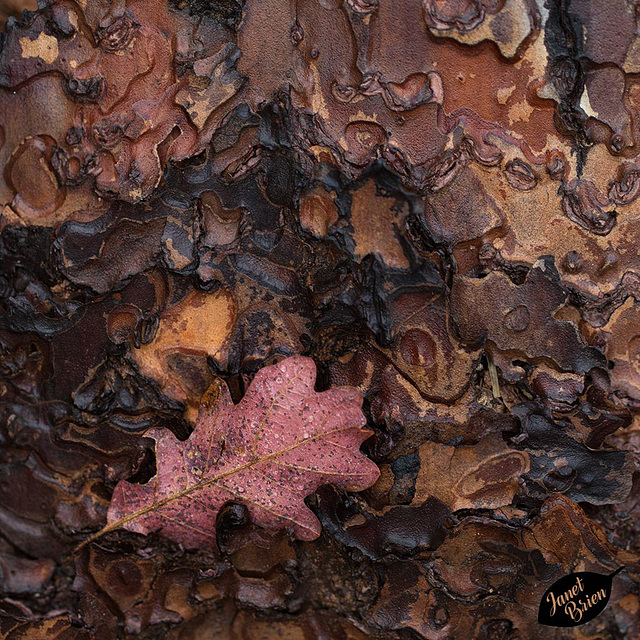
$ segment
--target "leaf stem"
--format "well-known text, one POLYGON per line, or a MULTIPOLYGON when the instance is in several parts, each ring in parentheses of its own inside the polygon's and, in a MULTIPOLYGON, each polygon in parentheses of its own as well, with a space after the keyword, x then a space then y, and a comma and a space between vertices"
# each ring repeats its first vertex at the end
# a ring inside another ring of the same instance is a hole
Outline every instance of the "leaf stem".
POLYGON ((612 579, 619 573, 626 568, 626 566, 622 566, 620 567, 612 573, 610 574, 610 578, 612 579))

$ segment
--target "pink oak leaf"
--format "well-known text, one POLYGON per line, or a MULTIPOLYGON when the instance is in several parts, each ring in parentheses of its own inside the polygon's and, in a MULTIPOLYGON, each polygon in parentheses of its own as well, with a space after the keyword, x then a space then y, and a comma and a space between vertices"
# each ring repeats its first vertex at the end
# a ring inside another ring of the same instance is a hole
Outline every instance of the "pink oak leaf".
POLYGON ((98 535, 120 527, 144 534, 156 531, 190 548, 209 547, 215 543, 216 516, 227 501, 236 501, 245 504, 254 523, 272 529, 290 528, 298 539, 313 540, 321 533, 321 524, 303 500, 321 485, 330 483, 346 490, 359 491, 371 486, 380 474, 377 466, 359 451, 360 445, 372 432, 362 429, 366 421, 361 409, 362 397, 357 388, 342 386, 319 393, 314 390, 316 370, 313 360, 302 356, 294 356, 259 370, 240 404, 234 405, 224 382, 217 380, 205 394, 194 431, 185 442, 178 441, 168 430, 153 429, 147 435, 156 441, 157 474, 144 486, 121 480, 116 487, 108 512, 108 525, 98 535))

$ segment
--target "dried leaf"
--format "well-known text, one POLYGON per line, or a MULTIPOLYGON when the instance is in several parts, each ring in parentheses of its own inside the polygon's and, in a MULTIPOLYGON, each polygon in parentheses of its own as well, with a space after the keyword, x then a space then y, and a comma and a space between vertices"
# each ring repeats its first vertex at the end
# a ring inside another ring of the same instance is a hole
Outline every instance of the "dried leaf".
POLYGON ((241 403, 233 406, 226 384, 215 381, 205 396, 194 432, 186 442, 180 443, 172 434, 155 430, 147 435, 156 440, 157 475, 144 486, 122 481, 116 487, 108 513, 108 526, 96 535, 121 527, 144 534, 157 530, 188 547, 208 547, 216 541, 216 517, 225 501, 238 501, 245 504, 255 523, 275 529, 291 527, 298 538, 310 541, 320 535, 320 523, 303 502, 304 497, 321 485, 330 482, 344 489, 363 490, 374 483, 379 473, 377 467, 357 450, 370 433, 360 428, 365 424, 359 391, 344 386, 321 393, 314 392, 315 366, 310 358, 294 356, 258 372, 241 403))

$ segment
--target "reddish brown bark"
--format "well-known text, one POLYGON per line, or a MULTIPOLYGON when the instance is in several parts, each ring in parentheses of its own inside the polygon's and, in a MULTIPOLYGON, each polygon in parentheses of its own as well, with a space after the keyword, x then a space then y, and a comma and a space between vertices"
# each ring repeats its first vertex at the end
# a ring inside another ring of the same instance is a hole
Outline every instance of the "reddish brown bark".
POLYGON ((638 147, 640 47, 635 1, 622 0, 40 0, 39 5, 2 2, 5 24, 0 53, 0 633, 12 639, 241 638, 609 639, 640 637, 639 439, 640 377, 640 171, 638 147), (116 485, 145 487, 161 468, 148 435, 189 442, 207 388, 226 388, 238 404, 258 372, 291 356, 311 357, 318 371, 316 392, 347 386, 359 389, 370 436, 357 458, 381 469, 377 482, 363 491, 321 485, 305 502, 323 526, 319 539, 303 541, 254 516, 243 499, 216 502, 215 544, 194 551, 147 527, 143 534, 117 528, 78 548, 104 526, 116 485), (622 565, 605 610, 585 626, 564 630, 537 624, 538 603, 550 584, 574 570, 609 574, 622 565))

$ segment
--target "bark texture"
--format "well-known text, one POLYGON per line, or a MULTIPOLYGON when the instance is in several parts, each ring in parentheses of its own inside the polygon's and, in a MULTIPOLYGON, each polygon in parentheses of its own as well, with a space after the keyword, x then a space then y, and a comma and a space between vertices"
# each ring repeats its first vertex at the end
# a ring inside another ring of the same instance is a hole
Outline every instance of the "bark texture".
POLYGON ((10 640, 203 639, 631 640, 640 637, 640 33, 640 10, 635 0, 43 0, 37 2, 0 1, 0 180, 0 633, 10 640), (258 371, 295 354, 312 358, 318 371, 316 392, 347 385, 360 391, 370 436, 361 449, 381 470, 376 484, 360 493, 323 485, 306 502, 322 524, 322 535, 312 542, 257 526, 242 499, 228 501, 217 516, 215 545, 194 551, 159 535, 116 530, 77 551, 76 547, 104 526, 114 489, 120 480, 144 486, 157 472, 151 428, 184 441, 192 432, 205 391, 219 377, 237 404, 258 371), (623 565, 604 612, 584 626, 564 630, 537 624, 539 600, 551 584, 573 570, 609 574, 623 565))

